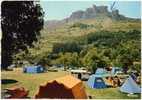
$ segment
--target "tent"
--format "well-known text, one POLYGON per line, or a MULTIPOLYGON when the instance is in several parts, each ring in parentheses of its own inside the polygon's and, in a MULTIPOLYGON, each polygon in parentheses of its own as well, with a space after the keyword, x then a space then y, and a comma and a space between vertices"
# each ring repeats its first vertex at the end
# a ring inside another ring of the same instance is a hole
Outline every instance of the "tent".
POLYGON ((129 77, 123 84, 120 88, 121 93, 122 92, 129 93, 141 93, 141 89, 135 82, 130 75, 129 77))
POLYGON ((96 89, 102 88, 106 88, 107 87, 104 81, 102 76, 100 75, 91 75, 88 80, 87 83, 87 85, 91 88, 98 88, 96 89))
POLYGON ((95 75, 99 75, 106 74, 107 73, 105 69, 101 68, 97 68, 96 73, 95 71, 95 75))
POLYGON ((121 68, 117 67, 112 67, 111 74, 113 75, 117 73, 117 72, 121 72, 123 70, 121 68))
POLYGON ((99 75, 101 77, 106 77, 113 76, 104 69, 102 68, 97 68, 96 73, 95 71, 95 75, 99 75))
POLYGON ((87 94, 86 96, 85 88, 82 81, 78 79, 73 77, 74 76, 68 75, 60 78, 58 78, 56 79, 48 82, 45 84, 40 86, 39 89, 39 90, 35 96, 35 98, 47 98, 52 99, 50 98, 54 99, 52 98, 56 99, 54 98, 59 99, 70 99, 68 98, 73 99, 87 99, 87 94))
POLYGON ((134 73, 130 73, 132 74, 130 75, 132 79, 136 82, 137 80, 137 78, 135 74, 134 73))
POLYGON ((23 72, 26 73, 40 73, 44 71, 43 67, 39 65, 37 66, 28 66, 23 68, 23 72))

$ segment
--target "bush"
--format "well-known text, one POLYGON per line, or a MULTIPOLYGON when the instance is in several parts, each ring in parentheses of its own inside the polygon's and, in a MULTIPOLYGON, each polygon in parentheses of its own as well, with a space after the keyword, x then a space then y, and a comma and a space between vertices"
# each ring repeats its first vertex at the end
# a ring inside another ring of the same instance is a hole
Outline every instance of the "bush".
POLYGON ((63 52, 63 53, 67 52, 71 52, 71 53, 75 52, 79 53, 81 50, 81 46, 76 42, 69 42, 65 43, 55 43, 53 46, 52 52, 54 53, 58 53, 63 52))
POLYGON ((89 25, 81 23, 77 23, 73 24, 70 28, 74 28, 79 27, 81 29, 87 29, 89 27, 93 27, 93 25, 89 25))

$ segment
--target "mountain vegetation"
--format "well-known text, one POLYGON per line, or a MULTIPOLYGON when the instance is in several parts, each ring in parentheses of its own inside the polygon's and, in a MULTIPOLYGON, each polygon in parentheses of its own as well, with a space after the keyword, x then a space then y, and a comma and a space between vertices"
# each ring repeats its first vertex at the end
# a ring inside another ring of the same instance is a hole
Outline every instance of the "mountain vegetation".
POLYGON ((13 64, 14 63, 18 66, 23 66, 16 62, 21 61, 23 64, 26 60, 30 64, 40 64, 46 67, 49 67, 53 65, 60 66, 64 66, 65 70, 68 68, 84 67, 93 72, 95 71, 97 67, 102 67, 115 66, 122 67, 125 71, 129 70, 127 69, 140 71, 140 53, 141 49, 140 47, 141 25, 140 20, 136 19, 128 18, 122 15, 120 15, 118 10, 113 12, 109 12, 105 6, 98 7, 94 5, 93 8, 86 9, 86 11, 80 11, 74 12, 71 16, 60 21, 51 21, 49 26, 46 21, 43 29, 41 31, 41 35, 37 42, 33 42, 34 47, 28 48, 28 52, 22 51, 14 56, 13 60, 13 64))

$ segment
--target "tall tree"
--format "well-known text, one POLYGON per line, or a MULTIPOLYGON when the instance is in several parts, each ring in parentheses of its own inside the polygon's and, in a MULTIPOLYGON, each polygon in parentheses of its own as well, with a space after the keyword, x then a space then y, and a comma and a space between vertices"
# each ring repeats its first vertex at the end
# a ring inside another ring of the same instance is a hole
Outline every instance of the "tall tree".
POLYGON ((85 66, 91 71, 94 73, 98 66, 99 67, 106 67, 107 66, 107 62, 109 62, 109 61, 108 57, 104 57, 106 56, 100 54, 97 50, 97 48, 90 48, 92 49, 88 50, 87 54, 83 57, 82 62, 84 65, 85 66))
POLYGON ((43 17, 44 13, 38 2, 30 1, 3 1, 1 5, 1 12, 2 10, 1 17, 2 37, 2 63, 1 67, 5 69, 12 63, 12 59, 13 55, 14 55, 22 50, 26 50, 29 47, 33 46, 32 44, 33 42, 38 40, 38 36, 40 35, 40 31, 43 27, 44 21, 43 22, 43 17))

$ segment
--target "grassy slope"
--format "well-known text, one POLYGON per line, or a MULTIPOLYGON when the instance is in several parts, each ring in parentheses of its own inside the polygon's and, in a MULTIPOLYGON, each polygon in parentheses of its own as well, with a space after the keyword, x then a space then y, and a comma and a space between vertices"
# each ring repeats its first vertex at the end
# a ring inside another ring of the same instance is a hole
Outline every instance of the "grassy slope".
POLYGON ((41 31, 41 38, 39 44, 36 44, 36 47, 31 49, 30 50, 32 54, 38 54, 36 53, 40 54, 44 52, 51 51, 52 49, 53 44, 59 42, 64 42, 69 40, 73 37, 81 36, 87 34, 91 32, 99 31, 100 30, 117 31, 121 30, 126 31, 127 31, 131 30, 136 29, 140 30, 141 28, 141 23, 139 22, 118 21, 113 21, 109 19, 103 20, 97 20, 97 21, 92 19, 90 20, 79 21, 79 22, 90 25, 93 25, 93 27, 90 27, 86 29, 81 29, 78 27, 74 28, 70 28, 73 24, 74 23, 69 23, 59 27, 53 30, 46 29, 46 28, 41 31))
MULTIPOLYGON (((13 79, 18 81, 17 83, 11 84, 2 84, 2 89, 13 86, 18 85, 23 86, 29 90, 30 91, 29 93, 29 97, 34 97, 35 93, 36 94, 40 84, 42 84, 48 81, 49 80, 55 79, 55 78, 63 76, 68 74, 70 73, 62 71, 56 72, 51 72, 36 74, 23 74, 21 70, 17 70, 19 71, 6 71, 8 72, 2 71, 2 79, 13 79)), ((140 98, 140 94, 139 97, 134 97, 134 98, 126 96, 128 95, 120 92, 119 93, 119 88, 114 88, 98 89, 91 89, 87 86, 85 82, 84 83, 86 87, 86 90, 87 94, 92 96, 94 98, 99 98, 103 99, 103 98, 107 99, 110 98, 117 99, 121 98, 122 99, 126 99, 124 98, 129 99, 140 98)))

